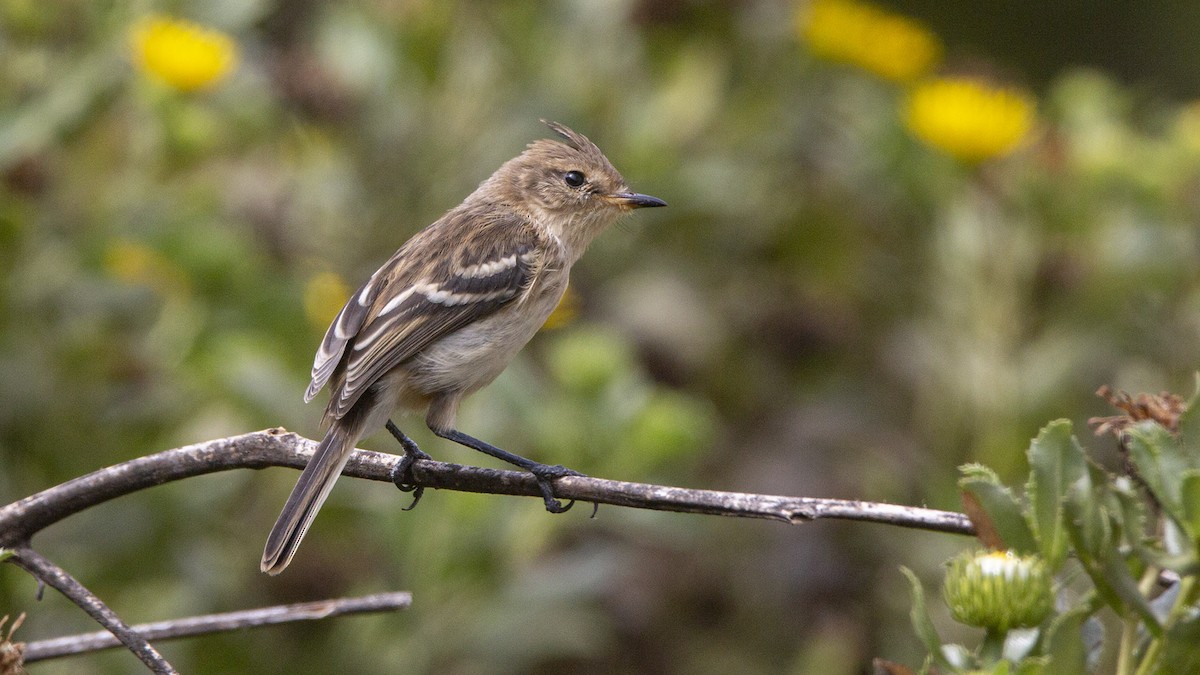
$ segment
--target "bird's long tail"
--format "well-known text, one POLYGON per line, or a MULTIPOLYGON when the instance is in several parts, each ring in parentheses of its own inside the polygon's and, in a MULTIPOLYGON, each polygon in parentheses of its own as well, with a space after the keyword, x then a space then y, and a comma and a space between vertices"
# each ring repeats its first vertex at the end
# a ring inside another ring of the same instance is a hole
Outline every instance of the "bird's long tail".
POLYGON ((301 541, 340 474, 354 448, 357 438, 347 424, 335 421, 330 427, 299 479, 267 539, 260 570, 270 575, 276 575, 283 571, 291 561, 301 541))

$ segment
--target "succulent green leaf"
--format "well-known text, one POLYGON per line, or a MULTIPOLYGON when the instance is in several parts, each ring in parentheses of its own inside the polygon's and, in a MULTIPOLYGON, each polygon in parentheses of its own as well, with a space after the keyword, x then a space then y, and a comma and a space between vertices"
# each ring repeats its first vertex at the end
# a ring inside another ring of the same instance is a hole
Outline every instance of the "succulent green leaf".
POLYGON ((1196 372, 1196 388, 1184 411, 1179 418, 1179 435, 1181 452, 1187 457, 1192 466, 1200 466, 1200 410, 1197 409, 1200 402, 1200 372, 1196 372))
POLYGON ((1176 622, 1167 632, 1163 651, 1155 672, 1164 673, 1196 673, 1200 671, 1200 615, 1193 614, 1181 620, 1176 622))
POLYGON ((991 675, 1010 675, 1011 663, 1006 660, 1000 660, 987 671, 991 675))
POLYGON ((925 646, 928 653, 939 666, 947 666, 943 653, 941 640, 929 615, 923 587, 915 573, 907 567, 901 566, 900 570, 907 578, 910 584, 912 599, 912 607, 910 611, 910 616, 916 635, 925 646))
POLYGON ((1108 484, 1110 501, 1121 514, 1122 521, 1127 531, 1131 533, 1146 531, 1145 525, 1147 518, 1147 507, 1138 487, 1127 477, 1121 475, 1108 484))
POLYGON ((964 479, 978 479, 990 482, 996 484, 1002 484, 998 474, 992 469, 986 465, 978 463, 967 463, 958 468, 964 479))
POLYGON ((1068 492, 1065 509, 1064 525, 1078 556, 1084 561, 1099 559, 1108 553, 1112 537, 1112 529, 1107 510, 1088 482, 1079 480, 1068 492))
POLYGON ((1124 615, 1129 611, 1135 612, 1145 623, 1152 634, 1160 636, 1162 629, 1147 600, 1141 593, 1136 582, 1118 548, 1119 542, 1114 539, 1107 509, 1100 505, 1088 512, 1080 511, 1079 499, 1068 499, 1067 528, 1080 563, 1093 582, 1100 597, 1119 614, 1124 615))
POLYGON ((1083 623, 1088 619, 1088 609, 1084 607, 1077 607, 1058 616, 1052 621, 1045 638, 1045 653, 1051 659, 1046 672, 1067 675, 1082 675, 1087 672, 1087 652, 1082 636, 1083 623))
POLYGON ((1186 541, 1175 522, 1169 519, 1165 521, 1161 536, 1157 539, 1149 536, 1146 524, 1148 517, 1146 503, 1128 478, 1121 477, 1112 482, 1109 497, 1113 510, 1119 513, 1126 540, 1140 559, 1147 564, 1175 571, 1184 576, 1200 573, 1200 553, 1195 542, 1186 541))
POLYGON ((1102 576, 1115 595, 1120 598, 1124 605, 1139 616, 1151 634, 1159 637, 1162 633, 1162 627, 1146 597, 1142 595, 1136 580, 1130 572, 1124 560, 1114 548, 1108 556, 1102 561, 1099 570, 1099 575, 1091 575, 1094 583, 1098 576, 1102 576))
POLYGON ((1064 501, 1071 486, 1078 481, 1088 478, 1088 470, 1083 450, 1073 435, 1071 423, 1067 420, 1057 420, 1044 427, 1030 445, 1028 456, 1031 470, 1026 492, 1030 505, 1031 524, 1042 556, 1053 569, 1057 569, 1065 558, 1069 539, 1064 522, 1064 501))
POLYGON ((1030 657, 1024 659, 1018 664, 1015 673, 1017 675, 1044 675, 1053 671, 1048 670, 1049 660, 1044 657, 1030 657))
POLYGON ((1009 488, 999 483, 993 474, 989 476, 979 472, 973 472, 959 481, 968 513, 980 533, 985 544, 993 548, 1006 548, 1022 554, 1039 553, 1039 548, 1025 515, 1023 506, 1009 488), (1001 542, 989 541, 987 533, 991 534, 1001 542))
POLYGON ((1180 524, 1191 540, 1193 551, 1200 547, 1200 471, 1189 470, 1182 476, 1180 491, 1180 505, 1181 519, 1180 524))
POLYGON ((1139 476, 1170 516, 1178 520, 1181 516, 1179 485, 1179 476, 1188 468, 1186 459, 1178 441, 1167 429, 1154 422, 1142 422, 1130 428, 1127 432, 1126 447, 1139 476))

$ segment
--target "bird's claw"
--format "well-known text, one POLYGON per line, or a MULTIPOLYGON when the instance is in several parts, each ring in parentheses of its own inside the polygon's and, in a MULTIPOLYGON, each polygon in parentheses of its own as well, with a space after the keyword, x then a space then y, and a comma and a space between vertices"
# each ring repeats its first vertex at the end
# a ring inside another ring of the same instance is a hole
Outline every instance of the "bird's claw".
MULTIPOLYGON (((402 507, 401 511, 410 511, 414 509, 423 496, 425 490, 424 486, 408 486, 411 488, 412 494, 412 501, 407 507, 402 507)), ((403 491, 410 491, 405 489, 406 486, 398 485, 399 488, 403 491)))
POLYGON ((572 499, 564 506, 554 495, 552 481, 568 476, 585 476, 583 474, 560 465, 542 465, 531 469, 544 500, 545 507, 548 512, 557 514, 566 512, 574 505, 576 500, 572 499))
POLYGON ((418 446, 402 432, 389 420, 386 425, 388 430, 402 445, 404 452, 392 473, 392 481, 400 491, 413 493, 413 502, 402 510, 413 510, 422 497, 425 487, 417 484, 411 472, 415 461, 419 459, 426 460, 432 459, 430 455, 420 450, 418 446))
POLYGON ((407 511, 412 510, 422 498, 425 487, 417 484, 411 472, 412 467, 417 459, 431 459, 429 455, 417 449, 417 452, 405 452, 394 469, 392 475, 392 481, 398 489, 404 492, 411 492, 413 496, 412 502, 401 510, 407 511))

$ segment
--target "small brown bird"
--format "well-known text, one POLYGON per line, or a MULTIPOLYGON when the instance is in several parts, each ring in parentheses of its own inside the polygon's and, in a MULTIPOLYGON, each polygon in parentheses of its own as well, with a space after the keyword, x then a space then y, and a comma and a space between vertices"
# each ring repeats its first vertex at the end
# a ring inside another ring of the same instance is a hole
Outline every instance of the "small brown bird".
POLYGON ((330 325, 316 355, 306 401, 310 401, 327 382, 332 394, 324 415, 328 430, 295 486, 267 540, 260 569, 273 576, 286 568, 359 439, 385 425, 398 437, 410 463, 421 451, 388 420, 394 410, 426 411, 425 423, 435 434, 529 470, 537 477, 548 511, 566 510, 553 496, 551 480, 576 473, 561 466, 544 465, 507 452, 454 429, 459 401, 493 381, 542 325, 566 291, 570 269, 594 237, 623 214, 637 208, 666 206, 661 199, 633 192, 602 152, 586 137, 562 125, 546 122, 566 142, 539 140, 497 170, 458 206, 408 240, 350 299, 330 325))

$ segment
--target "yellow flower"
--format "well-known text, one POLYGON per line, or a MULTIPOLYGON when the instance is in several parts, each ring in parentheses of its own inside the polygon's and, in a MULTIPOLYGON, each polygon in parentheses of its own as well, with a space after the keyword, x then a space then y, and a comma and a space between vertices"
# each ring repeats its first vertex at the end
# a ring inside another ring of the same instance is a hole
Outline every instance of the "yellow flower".
POLYGON ((1029 133, 1035 119, 1035 104, 1027 94, 1017 89, 993 87, 982 81, 962 77, 935 79, 916 86, 910 93, 904 113, 905 122, 911 132, 922 141, 962 161, 973 163, 1006 155, 1015 149, 1029 133))
POLYGON ((322 330, 327 328, 344 305, 352 290, 339 275, 331 272, 323 272, 315 275, 309 279, 305 286, 303 297, 303 301, 306 317, 312 325, 322 330))
POLYGON ((213 86, 229 74, 237 64, 238 54, 236 45, 230 37, 218 31, 205 28, 193 23, 160 15, 150 15, 136 22, 130 32, 131 45, 136 61, 144 71, 182 91, 195 91, 213 86))
POLYGON ((814 54, 825 59, 852 64, 886 79, 899 82, 912 81, 931 71, 940 59, 942 47, 938 38, 921 23, 870 4, 846 0, 814 0, 809 11, 799 16, 799 29, 814 54))
POLYGON ((543 330, 555 330, 567 326, 575 320, 579 313, 581 302, 578 294, 574 292, 569 285, 556 307, 543 325, 543 330))

